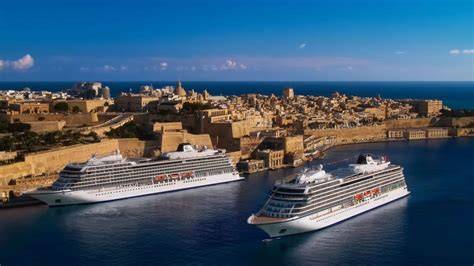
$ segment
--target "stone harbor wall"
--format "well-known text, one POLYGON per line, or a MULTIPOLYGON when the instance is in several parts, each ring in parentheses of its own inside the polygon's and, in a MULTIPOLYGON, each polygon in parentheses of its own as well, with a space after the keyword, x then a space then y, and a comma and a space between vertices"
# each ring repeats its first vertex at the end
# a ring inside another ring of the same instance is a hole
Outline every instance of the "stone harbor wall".
POLYGON ((24 161, 6 165, 0 166, 0 184, 7 184, 10 180, 22 177, 32 176, 47 175, 58 173, 67 163, 74 162, 82 162, 86 161, 94 155, 105 155, 113 153, 118 149, 125 157, 139 157, 152 154, 154 149, 158 149, 158 143, 153 141, 143 141, 136 139, 105 139, 98 143, 68 146, 57 149, 33 153, 26 155, 24 161))

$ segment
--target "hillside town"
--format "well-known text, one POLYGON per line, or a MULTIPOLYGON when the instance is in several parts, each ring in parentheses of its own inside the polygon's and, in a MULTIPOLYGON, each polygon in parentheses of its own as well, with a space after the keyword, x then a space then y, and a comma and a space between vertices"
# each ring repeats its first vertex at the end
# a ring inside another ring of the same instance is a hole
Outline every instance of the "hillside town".
POLYGON ((22 192, 37 187, 50 185, 67 163, 85 161, 95 155, 106 155, 118 150, 128 157, 155 157, 167 152, 175 151, 181 143, 189 143, 198 147, 211 147, 224 150, 241 173, 247 174, 286 167, 297 167, 322 155, 324 151, 336 145, 367 142, 426 139, 470 136, 474 135, 474 117, 469 113, 453 116, 453 111, 439 99, 387 99, 380 97, 361 97, 334 92, 331 96, 298 95, 294 88, 282 88, 281 95, 270 95, 252 94, 225 96, 213 96, 206 90, 199 92, 186 88, 179 82, 174 86, 156 88, 151 85, 142 85, 138 92, 123 92, 113 98, 110 88, 99 82, 82 82, 67 90, 59 92, 43 91, 34 91, 27 88, 0 91, 0 197, 6 207, 15 198, 21 198, 22 192))

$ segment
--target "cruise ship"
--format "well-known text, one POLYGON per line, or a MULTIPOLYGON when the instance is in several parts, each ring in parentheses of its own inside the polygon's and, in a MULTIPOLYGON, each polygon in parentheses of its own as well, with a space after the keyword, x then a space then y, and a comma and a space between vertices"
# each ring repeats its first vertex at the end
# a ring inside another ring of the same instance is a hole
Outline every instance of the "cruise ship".
POLYGON ((402 167, 390 163, 385 156, 375 160, 371 155, 360 155, 355 164, 350 164, 346 167, 337 169, 331 172, 326 172, 321 165, 317 169, 307 170, 288 181, 276 181, 269 198, 259 212, 250 216, 247 221, 250 224, 255 225, 267 233, 271 237, 277 237, 307 232, 322 229, 329 226, 388 203, 409 195, 402 167))
POLYGON ((146 158, 134 159, 124 158, 118 151, 114 154, 99 158, 94 156, 84 163, 70 163, 60 172, 59 177, 50 187, 37 189, 26 193, 28 195, 52 206, 92 203, 108 201, 159 193, 236 181, 243 179, 231 164, 231 160, 225 155, 225 151, 204 148, 200 149, 188 144, 180 144, 176 152, 165 153, 161 157, 153 159, 146 158))

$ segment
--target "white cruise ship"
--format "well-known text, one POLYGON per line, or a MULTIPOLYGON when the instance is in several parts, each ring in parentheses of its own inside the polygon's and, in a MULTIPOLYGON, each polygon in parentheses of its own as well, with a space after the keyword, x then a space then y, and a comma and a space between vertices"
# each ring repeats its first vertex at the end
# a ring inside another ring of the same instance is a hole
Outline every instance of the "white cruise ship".
POLYGON ((224 183, 243 179, 235 170, 224 151, 203 148, 199 150, 188 144, 179 144, 178 151, 163 154, 161 158, 153 159, 142 158, 138 159, 126 159, 118 151, 114 154, 100 158, 93 157, 84 163, 70 163, 60 172, 58 180, 50 187, 38 189, 25 193, 51 206, 91 203, 108 201, 197 187, 224 183))
POLYGON ((276 237, 307 232, 324 228, 403 197, 409 195, 403 172, 403 168, 397 165, 393 165, 383 157, 376 161, 369 155, 360 155, 356 164, 351 164, 346 168, 341 168, 329 173, 325 172, 320 165, 318 170, 306 171, 287 182, 277 182, 273 188, 270 197, 259 212, 250 216, 247 222, 258 227, 266 232, 271 237, 276 237))

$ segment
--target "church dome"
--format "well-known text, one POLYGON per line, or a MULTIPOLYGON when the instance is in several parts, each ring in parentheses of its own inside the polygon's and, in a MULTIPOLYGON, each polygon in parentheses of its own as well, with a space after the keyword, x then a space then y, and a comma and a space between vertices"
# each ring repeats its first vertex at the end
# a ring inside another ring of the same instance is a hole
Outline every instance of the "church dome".
POLYGON ((186 96, 186 94, 187 94, 185 89, 182 86, 180 81, 179 81, 177 86, 174 91, 174 94, 180 96, 186 96))

